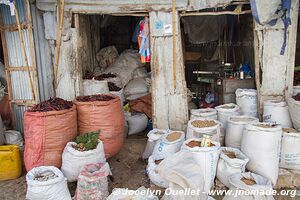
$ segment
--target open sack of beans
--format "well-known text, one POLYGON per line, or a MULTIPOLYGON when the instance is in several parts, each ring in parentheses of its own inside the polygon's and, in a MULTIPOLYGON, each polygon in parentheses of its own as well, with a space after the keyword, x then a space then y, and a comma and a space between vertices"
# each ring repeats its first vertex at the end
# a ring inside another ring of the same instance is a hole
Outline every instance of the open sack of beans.
POLYGON ((87 164, 102 163, 106 161, 102 141, 99 140, 99 132, 92 133, 88 133, 83 135, 77 136, 74 142, 67 143, 62 156, 62 164, 61 169, 63 173, 69 182, 77 181, 81 168, 87 164))
POLYGON ((298 93, 298 94, 294 96, 289 98, 288 101, 288 105, 291 118, 294 128, 299 129, 300 129, 300 93, 298 93))
POLYGON ((241 173, 235 174, 229 177, 230 188, 228 189, 232 191, 227 193, 223 200, 238 200, 236 199, 243 200, 274 200, 273 196, 271 195, 267 195, 265 194, 270 194, 272 190, 272 185, 271 181, 259 175, 252 173, 248 172, 246 173, 241 173))
POLYGON ((201 172, 202 176, 203 185, 200 187, 203 188, 204 192, 208 192, 211 188, 216 175, 216 171, 220 153, 220 143, 215 141, 209 141, 208 142, 206 138, 193 138, 186 140, 183 144, 180 151, 184 151, 190 153, 196 162, 198 166, 198 170, 201 172))
POLYGON ((290 128, 283 128, 283 134, 281 146, 281 152, 280 167, 288 169, 300 170, 300 131, 290 128))
POLYGON ((77 185, 75 196, 75 200, 106 200, 109 194, 108 187, 108 181, 107 176, 112 174, 108 163, 106 161, 102 163, 88 164, 83 167, 79 175, 77 185))
POLYGON ((148 162, 148 164, 146 170, 149 178, 152 183, 160 187, 164 188, 168 188, 170 182, 164 179, 157 173, 156 168, 160 163, 160 162, 164 160, 167 156, 162 154, 156 154, 158 155, 153 155, 149 157, 148 162))
POLYGON ((71 102, 58 98, 57 98, 42 102, 28 110, 24 114, 24 132, 25 146, 24 159, 26 170, 28 171, 34 167, 41 166, 55 166, 59 168, 61 165, 61 157, 63 150, 67 143, 75 138, 77 134, 77 117, 76 106, 71 102))
POLYGON ((193 119, 188 122, 187 135, 187 139, 194 138, 202 138, 204 134, 205 135, 208 135, 212 137, 212 140, 220 142, 221 138, 221 129, 220 131, 221 126, 220 122, 216 121, 218 120, 208 119, 193 119))
POLYGON ((185 139, 185 133, 181 131, 170 131, 170 132, 162 136, 156 143, 153 150, 152 155, 158 154, 171 155, 179 151, 185 139))
POLYGON ((265 177, 271 181, 275 185, 277 181, 278 177, 279 167, 279 158, 281 142, 282 131, 282 127, 279 125, 267 123, 263 123, 257 122, 259 123, 255 123, 247 125, 243 134, 241 144, 241 151, 249 158, 249 162, 248 162, 246 167, 248 170, 261 175, 265 177))
POLYGON ((124 138, 124 114, 121 105, 120 100, 117 96, 110 94, 101 95, 81 96, 76 98, 75 104, 76 104, 78 115, 78 129, 80 135, 91 132, 100 131, 99 139, 103 142, 104 147, 104 151, 107 158, 112 156, 119 152, 123 144, 124 138))
POLYGON ((50 200, 71 200, 71 196, 68 188, 66 179, 63 174, 58 168, 51 166, 41 166, 32 169, 26 174, 27 190, 26 199, 35 200, 41 200, 45 199, 50 200))
POLYGON ((241 173, 245 172, 246 165, 249 160, 241 151, 235 148, 227 147, 221 147, 220 159, 219 159, 217 167, 217 177, 223 184, 229 188, 230 186, 229 181, 229 177, 234 174, 241 173))

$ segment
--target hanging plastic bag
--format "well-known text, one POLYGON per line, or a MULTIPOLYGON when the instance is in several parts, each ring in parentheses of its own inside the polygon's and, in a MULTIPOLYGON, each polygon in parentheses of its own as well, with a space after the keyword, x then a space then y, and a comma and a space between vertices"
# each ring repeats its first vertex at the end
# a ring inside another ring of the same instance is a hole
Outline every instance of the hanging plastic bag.
POLYGON ((111 173, 110 168, 108 163, 106 162, 107 163, 86 164, 82 169, 80 173, 78 178, 77 187, 75 195, 75 200, 106 200, 109 194, 108 187, 108 181, 107 176, 112 174, 111 173))

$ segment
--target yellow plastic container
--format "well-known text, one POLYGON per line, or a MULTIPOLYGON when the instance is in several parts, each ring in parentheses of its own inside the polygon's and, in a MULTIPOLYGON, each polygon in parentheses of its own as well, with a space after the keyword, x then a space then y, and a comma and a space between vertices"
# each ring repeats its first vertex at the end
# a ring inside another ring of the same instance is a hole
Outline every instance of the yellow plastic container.
POLYGON ((19 146, 15 145, 2 145, 4 146, 0 146, 0 180, 6 180, 15 179, 21 176, 22 168, 19 146))

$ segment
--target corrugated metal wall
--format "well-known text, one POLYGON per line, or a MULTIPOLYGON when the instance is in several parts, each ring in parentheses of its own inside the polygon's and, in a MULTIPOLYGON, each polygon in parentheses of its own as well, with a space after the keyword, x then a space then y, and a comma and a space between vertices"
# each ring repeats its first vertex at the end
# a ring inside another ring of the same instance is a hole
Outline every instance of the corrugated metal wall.
POLYGON ((16 0, 16 7, 18 11, 20 22, 22 26, 22 32, 25 49, 27 55, 28 63, 33 81, 33 85, 36 95, 35 99, 32 94, 31 89, 29 78, 28 71, 22 50, 21 43, 18 31, 16 24, 16 17, 11 15, 10 7, 1 3, 0 7, 1 17, 2 18, 1 22, 2 26, 1 31, 4 53, 5 67, 9 74, 8 81, 8 88, 14 114, 15 128, 23 133, 23 114, 27 107, 32 105, 38 101, 38 95, 36 73, 34 55, 32 55, 33 49, 32 37, 31 30, 31 24, 27 17, 26 6, 27 0, 16 0))

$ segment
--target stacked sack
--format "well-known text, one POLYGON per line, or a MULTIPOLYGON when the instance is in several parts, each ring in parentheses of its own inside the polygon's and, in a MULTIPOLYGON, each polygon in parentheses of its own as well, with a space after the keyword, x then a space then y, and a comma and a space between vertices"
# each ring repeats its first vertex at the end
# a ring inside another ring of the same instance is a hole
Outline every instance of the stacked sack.
POLYGON ((240 115, 240 108, 236 104, 230 103, 228 104, 226 104, 215 107, 215 108, 217 111, 218 121, 222 124, 221 131, 220 142, 221 140, 221 145, 224 145, 225 141, 225 135, 227 124, 228 119, 232 116, 236 116, 240 115))
POLYGON ((152 183, 160 187, 167 188, 169 184, 169 182, 160 176, 156 170, 160 163, 166 158, 174 154, 179 151, 185 139, 185 133, 181 131, 177 131, 165 130, 154 129, 148 133, 148 139, 146 147, 143 156, 144 159, 148 158, 147 173, 152 183))

